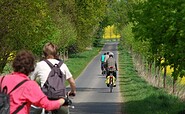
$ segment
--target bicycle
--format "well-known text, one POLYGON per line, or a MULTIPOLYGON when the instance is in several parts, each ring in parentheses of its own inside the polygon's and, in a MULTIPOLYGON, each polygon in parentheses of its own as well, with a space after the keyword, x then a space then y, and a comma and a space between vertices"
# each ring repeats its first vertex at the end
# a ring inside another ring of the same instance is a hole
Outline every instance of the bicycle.
POLYGON ((109 83, 110 93, 114 92, 113 91, 114 83, 114 77, 112 71, 109 76, 109 83))
POLYGON ((109 73, 110 73, 108 77, 107 75, 107 86, 109 87, 110 91, 111 94, 113 91, 113 87, 117 87, 115 85, 115 77, 113 75, 113 71, 114 73, 113 67, 110 67, 109 69, 109 73))
POLYGON ((104 77, 106 75, 105 62, 103 63, 102 61, 101 66, 101 73, 104 77))
POLYGON ((103 66, 102 75, 105 76, 106 74, 106 70, 103 66))
MULTIPOLYGON (((72 105, 73 104, 69 105, 65 108, 67 108, 67 112, 65 112, 65 109, 63 113, 62 111, 62 114, 65 113, 66 114, 66 113, 69 114, 70 114, 69 108, 76 108, 72 105)), ((66 98, 70 100, 69 96, 73 96, 74 98, 75 94, 73 93, 71 94, 67 92, 66 97, 66 98)), ((46 114, 60 114, 56 112, 57 113, 50 111, 51 112, 46 114)), ((61 113, 61 112, 60 111, 60 113, 61 113)))
MULTIPOLYGON (((69 111, 70 108, 74 109, 75 107, 72 105, 68 105, 68 114, 70 114, 70 109, 69 111)), ((68 94, 67 92, 67 99, 71 99, 68 97, 70 96, 74 97, 75 95, 75 93, 69 94, 71 93, 68 94)))
MULTIPOLYGON (((32 107, 32 110, 35 110, 31 113, 29 114, 58 114, 57 110, 55 111, 56 110, 52 111, 47 111, 42 108, 34 106, 35 105, 30 106, 32 107)), ((70 114, 69 108, 76 108, 72 105, 67 105, 69 106, 63 107, 65 109, 62 110, 62 114, 70 114)), ((66 98, 70 100, 69 96, 73 96, 74 98, 75 94, 68 94, 67 92, 66 97, 66 98)))

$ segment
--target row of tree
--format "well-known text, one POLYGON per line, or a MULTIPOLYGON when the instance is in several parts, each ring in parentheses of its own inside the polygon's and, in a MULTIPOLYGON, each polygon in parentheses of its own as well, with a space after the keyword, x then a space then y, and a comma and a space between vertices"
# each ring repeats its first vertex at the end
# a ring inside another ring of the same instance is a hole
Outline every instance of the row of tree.
POLYGON ((69 50, 69 53, 72 53, 82 51, 88 46, 92 46, 93 42, 94 42, 95 38, 101 38, 103 33, 103 29, 106 25, 105 20, 107 9, 107 4, 109 4, 109 0, 47 0, 0 0, 0 61, 0 72, 2 72, 4 67, 8 61, 8 57, 14 53, 18 50, 23 49, 28 49, 32 51, 39 56, 41 55, 43 44, 47 42, 53 42, 58 45, 61 51, 69 50))
MULTIPOLYGON (((150 73, 152 66, 161 71, 162 67, 164 70, 163 83, 163 87, 165 87, 166 73, 166 67, 169 66, 173 69, 172 75, 173 79, 173 84, 174 86, 179 76, 180 77, 185 76, 184 72, 185 68, 185 53, 184 49, 185 45, 185 20, 184 16, 185 10, 185 1, 183 0, 143 0, 119 0, 112 5, 112 9, 114 17, 113 22, 118 28, 119 32, 122 36, 122 40, 127 47, 136 53, 137 53, 138 57, 146 59, 149 69, 150 73)), ((176 90, 173 88, 173 92, 176 90)))
POLYGON ((147 59, 150 65, 152 65, 152 63, 155 63, 155 66, 161 67, 161 65, 164 69, 164 82, 163 84, 165 88, 166 72, 166 68, 169 64, 173 70, 172 74, 173 80, 173 93, 175 90, 175 86, 174 86, 178 78, 184 76, 185 64, 185 52, 183 48, 185 47, 185 34, 184 24, 185 20, 183 15, 185 11, 184 4, 185 6, 185 1, 181 0, 178 1, 174 0, 166 1, 168 0, 157 0, 155 1, 150 1, 140 2, 136 4, 133 5, 133 10, 129 13, 131 13, 130 19, 133 24, 133 31, 135 35, 135 39, 141 42, 142 43, 147 42, 147 46, 142 47, 145 48, 147 47, 147 53, 142 51, 141 52, 147 59))

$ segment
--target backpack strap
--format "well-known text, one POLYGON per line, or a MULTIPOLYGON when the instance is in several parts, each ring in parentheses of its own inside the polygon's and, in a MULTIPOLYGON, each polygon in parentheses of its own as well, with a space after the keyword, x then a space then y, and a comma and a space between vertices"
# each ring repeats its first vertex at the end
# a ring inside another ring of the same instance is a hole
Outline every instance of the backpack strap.
MULTIPOLYGON (((9 94, 19 87, 24 83, 29 80, 26 79, 22 81, 15 86, 9 93, 9 94)), ((25 102, 15 110, 12 114, 16 114, 28 103, 26 102, 25 102)), ((1 80, 0 87, 0 92, 2 89, 1 88, 3 80, 5 76, 3 76, 1 80)), ((6 89, 7 92, 7 87, 6 85, 3 89, 4 93, 6 89)))
POLYGON ((61 59, 58 64, 59 69, 62 65, 63 63, 63 62, 61 59))
POLYGON ((27 81, 29 80, 26 79, 22 81, 15 86, 9 93, 9 94, 19 87, 20 86, 27 81))
POLYGON ((53 65, 49 60, 45 59, 43 60, 48 64, 51 69, 53 68, 53 65))
MULTIPOLYGON (((48 64, 50 68, 53 68, 53 65, 49 60, 45 59, 44 61, 48 64)), ((60 59, 58 64, 57 64, 59 68, 60 68, 63 63, 62 59, 61 61, 60 59)))
MULTIPOLYGON (((29 80, 26 79, 22 81, 15 86, 9 93, 9 94, 19 87, 24 83, 29 80)), ((28 103, 26 102, 25 102, 17 108, 12 114, 16 114, 28 103)))
MULTIPOLYGON (((26 79, 22 81, 15 86, 9 93, 9 94, 19 87, 20 86, 27 81, 29 80, 26 79)), ((5 77, 4 75, 1 80, 0 86, 0 93, 3 89, 1 87, 2 87, 2 83, 5 77)))
POLYGON ((2 87, 2 83, 5 76, 3 76, 1 80, 0 86, 0 92, 2 92, 2 88, 1 87, 2 87))
POLYGON ((25 102, 15 110, 12 114, 16 114, 28 103, 26 102, 25 102))

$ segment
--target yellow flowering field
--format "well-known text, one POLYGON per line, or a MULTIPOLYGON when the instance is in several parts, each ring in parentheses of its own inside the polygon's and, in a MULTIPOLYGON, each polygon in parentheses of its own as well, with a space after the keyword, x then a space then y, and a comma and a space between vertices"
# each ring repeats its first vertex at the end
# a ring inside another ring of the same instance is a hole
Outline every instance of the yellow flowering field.
POLYGON ((105 28, 105 32, 103 36, 104 39, 109 39, 116 38, 120 38, 121 36, 120 35, 115 33, 114 30, 115 32, 115 28, 113 24, 112 26, 108 26, 105 28))
MULTIPOLYGON (((167 66, 167 75, 170 76, 172 75, 173 70, 174 69, 169 67, 171 66, 167 66)), ((180 84, 185 84, 185 77, 181 78, 179 78, 180 84)))

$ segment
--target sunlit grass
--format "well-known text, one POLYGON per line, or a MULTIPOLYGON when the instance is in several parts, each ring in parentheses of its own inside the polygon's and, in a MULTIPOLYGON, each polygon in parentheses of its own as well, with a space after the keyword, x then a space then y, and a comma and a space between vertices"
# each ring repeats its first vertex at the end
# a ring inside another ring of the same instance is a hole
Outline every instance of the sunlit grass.
POLYGON ((154 87, 151 85, 150 85, 143 79, 137 75, 137 72, 134 67, 132 62, 132 58, 128 52, 125 50, 123 49, 119 51, 119 69, 120 89, 123 99, 123 104, 122 108, 125 113, 126 111, 126 114, 177 114, 185 109, 185 105, 183 102, 182 103, 178 97, 170 95, 167 93, 162 89, 154 87))
MULTIPOLYGON (((65 62, 69 68, 69 69, 72 74, 74 78, 77 78, 79 75, 84 69, 87 65, 100 51, 102 47, 97 47, 95 48, 95 47, 91 49, 93 50, 87 50, 81 53, 77 53, 77 54, 70 55, 69 59, 66 61, 65 62)), ((13 68, 12 70, 11 63, 7 63, 7 64, 4 69, 3 74, 7 74, 11 72, 12 72, 13 68)), ((12 57, 9 58, 12 59, 12 57)))
POLYGON ((65 62, 69 68, 69 69, 74 77, 75 78, 77 78, 79 75, 88 64, 99 52, 101 48, 102 47, 98 47, 96 48, 92 48, 92 50, 88 50, 81 53, 75 54, 70 56, 68 60, 65 62))

